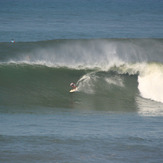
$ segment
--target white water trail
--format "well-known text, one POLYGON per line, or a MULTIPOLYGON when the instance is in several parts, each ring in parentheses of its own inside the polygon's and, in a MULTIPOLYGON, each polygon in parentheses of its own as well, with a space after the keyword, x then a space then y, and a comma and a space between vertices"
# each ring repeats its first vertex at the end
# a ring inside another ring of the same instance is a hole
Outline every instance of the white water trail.
POLYGON ((98 77, 96 76, 94 72, 93 73, 89 73, 83 76, 78 80, 77 85, 79 91, 89 94, 94 94, 94 89, 95 83, 98 77))

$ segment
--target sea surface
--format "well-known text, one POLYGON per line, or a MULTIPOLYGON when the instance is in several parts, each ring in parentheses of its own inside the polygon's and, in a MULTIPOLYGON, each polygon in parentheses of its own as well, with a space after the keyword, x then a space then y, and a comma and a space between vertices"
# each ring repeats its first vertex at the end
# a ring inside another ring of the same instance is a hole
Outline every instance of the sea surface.
POLYGON ((7 163, 41 163, 115 163, 159 163, 163 162, 163 0, 157 0, 43 0, 1 0, 0 3, 0 162, 7 163), (71 88, 69 84, 72 82, 76 83, 78 90, 74 93, 70 93, 71 88))

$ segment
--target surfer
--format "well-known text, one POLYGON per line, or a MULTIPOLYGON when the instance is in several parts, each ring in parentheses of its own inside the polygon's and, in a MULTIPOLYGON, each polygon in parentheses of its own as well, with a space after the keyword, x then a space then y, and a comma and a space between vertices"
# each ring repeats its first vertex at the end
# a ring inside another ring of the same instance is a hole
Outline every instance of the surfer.
POLYGON ((75 83, 71 83, 70 86, 73 88, 68 92, 71 92, 72 93, 77 91, 77 85, 76 87, 75 83))
POLYGON ((76 89, 78 87, 74 84, 76 83, 72 83, 69 85, 73 88, 71 89, 76 89))
POLYGON ((12 38, 10 42, 12 43, 15 43, 15 40, 13 39, 12 38))

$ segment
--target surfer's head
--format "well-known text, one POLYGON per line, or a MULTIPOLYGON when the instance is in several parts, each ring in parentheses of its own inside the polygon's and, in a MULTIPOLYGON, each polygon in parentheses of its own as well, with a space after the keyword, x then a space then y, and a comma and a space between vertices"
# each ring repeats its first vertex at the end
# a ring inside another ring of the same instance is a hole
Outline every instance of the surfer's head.
POLYGON ((71 83, 70 85, 73 89, 77 87, 76 86, 75 83, 71 83))
POLYGON ((71 87, 75 85, 76 84, 72 83, 70 85, 71 87))

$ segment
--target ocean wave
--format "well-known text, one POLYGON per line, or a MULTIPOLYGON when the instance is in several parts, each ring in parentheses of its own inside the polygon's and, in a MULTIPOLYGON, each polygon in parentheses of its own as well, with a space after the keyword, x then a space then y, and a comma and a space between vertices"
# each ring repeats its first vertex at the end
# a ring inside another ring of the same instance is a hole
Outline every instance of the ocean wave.
MULTIPOLYGON (((0 84, 2 89, 6 89, 10 91, 17 89, 23 91, 20 93, 27 94, 25 93, 34 94, 38 97, 41 91, 44 97, 49 99, 52 97, 48 97, 51 93, 56 96, 55 93, 59 97, 69 91, 69 83, 74 82, 78 85, 78 91, 86 94, 110 96, 116 92, 117 96, 121 93, 128 94, 134 90, 138 94, 143 97, 149 99, 159 102, 163 102, 162 92, 163 88, 162 86, 163 78, 163 65, 159 63, 148 63, 124 64, 119 66, 115 66, 115 65, 106 71, 97 68, 93 69, 83 68, 74 69, 66 67, 49 67, 45 65, 40 64, 14 63, 5 63, 1 64, 0 63, 1 75, 2 80, 0 84), (54 91, 53 93, 50 91, 54 91)), ((133 92, 132 97, 137 96, 133 92)))
POLYGON ((69 91, 69 83, 73 82, 77 83, 78 89, 82 96, 100 96, 101 100, 105 99, 111 102, 114 101, 113 97, 116 99, 120 99, 121 103, 134 100, 137 96, 163 103, 163 97, 162 95, 163 89, 162 85, 163 81, 163 68, 162 49, 163 39, 96 39, 94 40, 56 40, 39 42, 21 43, 17 43, 7 46, 7 43, 1 43, 0 58, 0 70, 1 79, 0 83, 1 91, 1 103, 8 103, 12 104, 17 103, 25 104, 23 103, 33 104, 54 105, 61 106, 67 102, 70 99, 66 96, 69 91), (107 99, 112 99, 111 101, 107 99))

